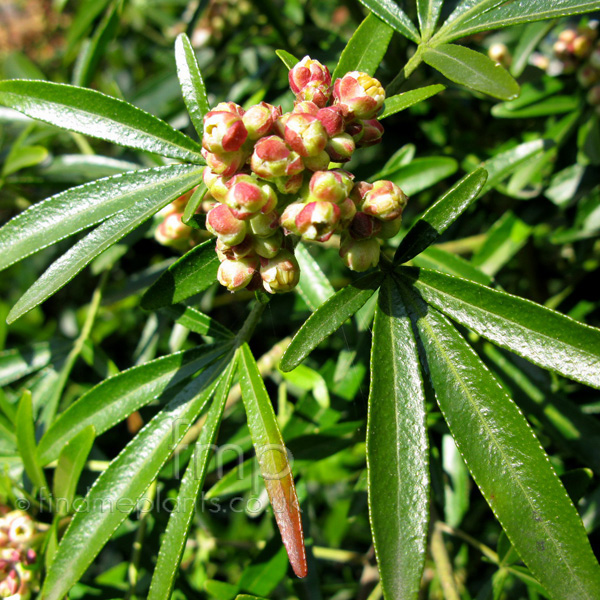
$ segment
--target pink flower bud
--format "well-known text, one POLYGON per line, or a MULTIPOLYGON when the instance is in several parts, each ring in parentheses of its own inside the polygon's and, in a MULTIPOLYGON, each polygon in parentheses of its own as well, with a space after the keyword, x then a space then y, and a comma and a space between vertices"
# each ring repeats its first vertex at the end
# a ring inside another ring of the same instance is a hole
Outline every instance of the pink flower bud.
POLYGON ((600 85, 596 85, 590 89, 586 97, 587 101, 590 105, 595 106, 600 105, 600 85))
POLYGON ((315 156, 311 157, 303 157, 303 162, 306 169, 310 171, 316 171, 327 170, 330 162, 330 158, 328 153, 324 150, 315 156))
POLYGON ((392 238, 397 235, 400 230, 402 222, 402 217, 399 217, 390 221, 385 221, 381 222, 381 229, 377 236, 381 239, 388 239, 392 238))
POLYGON ((327 143, 328 137, 326 132, 320 121, 315 116, 305 113, 292 113, 285 124, 285 140, 293 150, 303 157, 315 156, 324 150, 327 143))
POLYGON ((24 564, 28 566, 33 565, 37 559, 37 557, 36 552, 32 549, 30 548, 26 550, 23 560, 24 564))
POLYGON ((203 174, 203 180, 212 197, 219 202, 223 202, 224 199, 229 189, 227 185, 231 178, 214 173, 210 168, 205 168, 203 174))
POLYGON ((179 212, 174 212, 165 216, 154 232, 154 236, 157 242, 166 246, 171 246, 182 249, 188 245, 190 237, 190 228, 181 221, 183 213, 179 212))
POLYGON ((298 174, 286 177, 275 178, 273 182, 276 186, 278 191, 282 194, 295 194, 299 191, 302 186, 304 180, 303 173, 298 173, 298 174))
POLYGON ((339 162, 337 163, 348 162, 351 158, 356 147, 353 139, 348 133, 341 133, 334 136, 328 140, 326 147, 326 151, 333 162, 339 162))
POLYGON ((241 243, 234 245, 228 245, 220 238, 217 239, 216 246, 216 252, 220 260, 222 261, 226 259, 235 260, 242 258, 246 258, 255 257, 255 253, 253 249, 253 236, 247 235, 241 243))
POLYGON ((571 28, 567 28, 560 32, 558 39, 563 42, 567 44, 571 44, 576 39, 577 35, 577 31, 571 28))
POLYGON ((281 115, 281 108, 270 105, 265 102, 253 106, 246 111, 242 119, 250 140, 255 140, 271 133, 275 122, 281 115))
POLYGON ((261 260, 260 272, 265 290, 271 294, 291 291, 298 283, 300 275, 300 269, 297 261, 294 255, 288 250, 282 249, 274 258, 261 260))
POLYGON ((241 258, 237 260, 226 259, 220 264, 217 275, 218 281, 231 292, 235 292, 244 288, 250 283, 259 265, 258 258, 241 258))
POLYGON ((236 103, 230 101, 222 102, 216 105, 211 111, 217 111, 228 112, 236 115, 240 117, 243 117, 245 113, 244 109, 236 103))
POLYGON ((0 597, 5 598, 14 598, 18 591, 20 584, 19 578, 17 573, 15 569, 12 569, 4 579, 0 583, 0 597))
POLYGON ((277 135, 282 138, 286 137, 285 136, 285 126, 288 120, 292 113, 285 113, 278 118, 275 122, 273 126, 273 133, 277 135))
POLYGON ((362 121, 363 128, 360 137, 360 141, 357 145, 361 147, 368 147, 380 143, 384 132, 384 129, 380 122, 376 119, 371 119, 362 121))
POLYGON ((271 200, 274 192, 268 184, 261 184, 251 176, 242 174, 238 174, 233 177, 229 184, 229 189, 225 198, 225 204, 230 208, 233 215, 238 219, 245 220, 251 218, 254 214, 258 212, 271 200))
POLYGON ((353 187, 352 175, 347 172, 340 169, 326 171, 318 171, 312 174, 309 184, 309 189, 308 200, 313 201, 321 201, 332 202, 338 204, 344 201, 349 195, 353 187))
POLYGON ((578 35, 574 40, 572 44, 573 53, 577 58, 582 59, 586 57, 590 52, 592 48, 592 44, 591 40, 587 37, 582 35, 578 35))
POLYGON ((259 214, 251 218, 248 222, 252 234, 257 237, 270 237, 279 229, 280 223, 279 215, 276 210, 266 214, 259 214))
POLYGON ((308 100, 313 102, 320 107, 324 107, 327 103, 330 97, 331 91, 331 76, 327 67, 305 55, 305 57, 289 71, 289 82, 292 90, 300 101, 308 100))
POLYGON ((361 142, 364 135, 364 128, 363 121, 358 120, 347 124, 345 128, 345 132, 351 135, 357 147, 361 145, 361 142))
POLYGON ((402 215, 402 211, 406 205, 408 198, 400 188, 391 181, 380 180, 375 182, 372 187, 364 196, 360 210, 378 219, 385 221, 389 221, 397 218, 402 215))
POLYGON ((351 198, 347 198, 338 205, 340 209, 340 219, 338 229, 345 230, 349 227, 353 219, 357 212, 356 206, 355 205, 351 198))
POLYGON ((373 188, 373 184, 361 181, 356 183, 352 189, 350 194, 350 198, 354 201, 355 205, 360 208, 362 205, 365 195, 373 188))
POLYGON ((369 119, 373 118, 382 106, 385 99, 385 93, 379 81, 365 73, 356 71, 352 71, 335 81, 333 94, 335 99, 335 103, 341 105, 344 110, 344 114, 350 116, 360 119, 369 119))
POLYGON ((320 201, 307 203, 297 215, 295 221, 296 230, 303 239, 308 240, 323 242, 327 241, 334 232, 340 219, 341 210, 335 203, 320 201))
POLYGON ((241 243, 245 238, 247 231, 247 225, 245 221, 235 218, 230 209, 225 204, 218 204, 208 213, 206 221, 206 227, 213 235, 217 236, 226 244, 231 246, 241 243))
POLYGON ((364 239, 368 239, 378 235, 381 229, 381 221, 363 212, 357 212, 350 224, 348 231, 352 238, 357 240, 364 239))
POLYGON ((567 58, 570 54, 570 45, 564 41, 559 39, 554 43, 553 47, 553 51, 556 57, 562 59, 567 58))
POLYGON ((323 125, 329 137, 331 137, 344 132, 345 122, 343 115, 343 111, 339 105, 336 106, 326 107, 319 109, 316 115, 323 125))
POLYGON ((234 152, 240 149, 247 138, 248 134, 241 117, 235 113, 220 111, 211 111, 204 116, 204 133, 202 141, 203 148, 212 153, 219 153, 234 152))
POLYGON ((201 152, 211 170, 216 174, 226 176, 231 176, 238 172, 245 163, 246 162, 247 154, 242 149, 235 152, 231 152, 219 154, 210 152, 203 148, 201 152))
POLYGON ((349 236, 343 236, 340 247, 339 254, 342 260, 347 267, 354 271, 359 272, 365 271, 371 267, 375 267, 379 263, 380 249, 380 245, 376 239, 372 239, 356 240, 349 236))
POLYGON ((582 66, 579 70, 577 74, 577 78, 579 83, 582 87, 587 88, 591 86, 599 80, 600 76, 600 72, 588 64, 582 66))
POLYGON ((278 229, 272 236, 265 238, 253 238, 253 250, 259 257, 270 259, 275 257, 279 252, 282 246, 283 240, 283 233, 281 229, 278 229))
POLYGON ((291 150, 284 140, 275 135, 271 135, 261 138, 255 145, 250 164, 253 172, 265 179, 272 179, 278 177, 295 175, 299 173, 304 169, 304 165, 299 154, 291 150))
POLYGON ((317 106, 314 102, 308 101, 295 101, 294 106, 293 113, 303 113, 310 114, 316 116, 319 110, 319 106, 317 106))

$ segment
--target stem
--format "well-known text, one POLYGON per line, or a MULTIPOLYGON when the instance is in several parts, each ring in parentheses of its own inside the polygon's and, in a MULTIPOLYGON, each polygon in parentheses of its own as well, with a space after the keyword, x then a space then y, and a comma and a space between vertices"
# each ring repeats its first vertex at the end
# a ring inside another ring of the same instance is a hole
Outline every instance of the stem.
POLYGON ((422 61, 422 56, 424 49, 424 45, 420 43, 415 53, 409 60, 404 67, 386 88, 386 96, 389 97, 397 93, 404 82, 416 69, 422 61))
POLYGON ((433 528, 431 543, 431 551, 442 587, 445 600, 460 600, 460 596, 457 589, 451 562, 445 546, 442 534, 442 529, 439 522, 436 522, 433 528))
POLYGON ((251 311, 243 325, 236 336, 235 341, 235 346, 237 348, 249 341, 249 340, 261 317, 266 305, 256 301, 251 311))
POLYGON ((481 543, 464 532, 458 529, 453 528, 445 523, 439 521, 435 524, 441 531, 462 539, 471 545, 496 564, 499 565, 499 558, 498 554, 485 545, 481 543))

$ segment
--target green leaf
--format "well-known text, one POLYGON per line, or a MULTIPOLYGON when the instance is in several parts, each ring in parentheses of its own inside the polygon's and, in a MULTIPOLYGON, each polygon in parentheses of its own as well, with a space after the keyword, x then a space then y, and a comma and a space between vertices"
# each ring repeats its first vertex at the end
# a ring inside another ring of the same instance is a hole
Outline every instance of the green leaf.
POLYGON ((12 322, 51 296, 68 282, 97 256, 151 217, 159 210, 191 188, 197 183, 202 171, 201 167, 190 173, 184 173, 177 178, 157 183, 147 195, 138 198, 137 203, 106 220, 52 264, 32 286, 28 289, 11 310, 7 318, 7 322, 12 322))
POLYGON ((406 144, 399 148, 387 161, 381 169, 368 179, 369 182, 373 182, 379 179, 385 178, 390 174, 394 173, 402 167, 409 165, 413 159, 416 151, 416 148, 414 144, 406 144))
POLYGON ((594 599, 600 597, 600 568, 594 556, 581 521, 553 469, 549 460, 522 414, 512 400, 506 395, 475 353, 443 315, 426 306, 408 288, 404 288, 405 299, 410 302, 425 351, 431 379, 440 408, 458 447, 475 481, 522 559, 542 585, 558 598, 594 599))
POLYGON ((33 205, 25 211, 17 215, 0 229, 0 269, 3 269, 37 251, 104 220, 134 205, 148 196, 156 189, 158 193, 170 196, 188 185, 191 188, 202 172, 196 166, 186 165, 171 165, 117 175, 72 188, 33 205), (189 178, 193 181, 185 183, 189 178))
POLYGON ((71 512, 72 506, 80 476, 94 441, 96 433, 93 424, 82 429, 65 444, 60 453, 53 479, 53 500, 55 504, 54 509, 58 515, 63 516, 71 512))
POLYGON ((205 290, 216 281, 219 262, 214 246, 214 239, 210 239, 194 248, 170 266, 144 294, 141 301, 141 306, 146 310, 153 310, 178 303, 192 296, 205 290))
POLYGON ((284 548, 271 541, 249 565, 244 570, 239 580, 238 586, 240 590, 244 590, 253 594, 260 594, 260 596, 254 596, 240 595, 235 598, 245 598, 248 600, 259 598, 264 598, 271 595, 280 582, 286 577, 288 565, 286 553, 284 548))
POLYGON ((204 115, 210 110, 205 87, 192 45, 189 39, 185 33, 178 34, 175 44, 175 56, 177 67, 177 72, 184 100, 191 120, 201 140, 204 132, 203 123, 204 115))
POLYGON ((192 226, 191 222, 195 216, 198 209, 201 205, 204 198, 208 190, 205 183, 201 182, 191 196, 186 205, 183 215, 181 219, 183 223, 192 226))
POLYGON ((334 295, 335 291, 325 274, 321 270, 316 260, 313 258, 308 249, 303 243, 299 243, 295 249, 295 254, 299 264, 301 273, 298 287, 298 291, 310 309, 314 311, 329 298, 334 295))
POLYGON ((65 410, 56 420, 39 441, 38 456, 41 463, 46 464, 56 459, 63 447, 75 436, 89 425, 93 425, 98 436, 126 418, 132 413, 176 386, 213 362, 227 350, 227 345, 210 345, 168 355, 129 369, 105 380, 87 392, 65 410))
POLYGON ((443 4, 443 0, 417 0, 417 7, 419 23, 422 37, 424 40, 428 40, 431 36, 437 24, 443 4))
POLYGON ((209 410, 180 485, 177 501, 170 515, 167 527, 163 538, 148 594, 148 600, 162 600, 170 598, 195 510, 197 497, 203 485, 212 451, 225 406, 234 371, 235 361, 232 361, 224 373, 209 410))
POLYGON ((403 267, 399 272, 412 283, 426 301, 448 316, 492 342, 517 354, 538 365, 585 384, 600 388, 600 330, 587 326, 568 317, 530 301, 459 278, 428 270, 403 267))
POLYGON ((297 58, 290 53, 281 49, 276 50, 276 54, 282 61, 288 69, 292 69, 298 62, 301 62, 297 58))
POLYGON ((486 31, 529 22, 551 19, 594 11, 600 9, 600 3, 596 0, 554 0, 550 2, 546 0, 528 0, 524 2, 520 0, 463 0, 451 15, 434 39, 441 41, 448 41, 468 36, 481 31, 486 31))
POLYGON ((64 154, 60 156, 54 156, 51 164, 39 168, 39 174, 51 181, 70 182, 79 184, 110 176, 141 169, 141 165, 134 162, 98 155, 64 154))
POLYGON ((280 365, 281 371, 290 371, 302 362, 307 355, 357 311, 376 291, 383 277, 381 273, 374 273, 361 277, 339 291, 316 310, 305 322, 295 336, 283 356, 280 365))
POLYGON ((37 165, 46 159, 49 154, 47 149, 41 146, 16 146, 15 144, 6 158, 1 173, 1 177, 5 177, 25 168, 37 165))
POLYGON ((418 30, 402 9, 392 0, 360 0, 360 2, 386 23, 402 35, 414 42, 418 44, 420 41, 420 36, 418 30))
POLYGON ((382 114, 377 117, 380 120, 406 109, 413 105, 425 100, 430 97, 444 90, 446 86, 439 84, 435 84, 399 94, 386 98, 384 105, 382 114))
POLYGON ((518 78, 523 72, 527 66, 530 55, 538 46, 541 41, 555 25, 552 21, 547 22, 531 23, 525 28, 514 51, 510 68, 510 72, 513 77, 518 78))
POLYGON ((414 224, 400 244, 393 259, 395 263, 405 262, 415 257, 437 239, 468 207, 477 197, 487 178, 487 170, 480 168, 465 176, 423 214, 414 224))
POLYGON ((214 392, 220 375, 231 360, 229 356, 210 367, 185 387, 168 405, 153 418, 121 452, 98 478, 84 500, 84 506, 90 508, 76 512, 60 543, 52 564, 47 574, 42 593, 45 600, 60 600, 80 578, 116 529, 133 509, 170 455, 214 392))
POLYGON ((198 163, 205 162, 200 153, 201 147, 195 142, 163 121, 126 102, 95 91, 68 85, 51 83, 42 81, 12 80, 0 82, 0 103, 19 111, 30 117, 56 126, 128 147, 182 160, 198 163))
POLYGON ((201 335, 205 335, 216 338, 227 339, 231 339, 235 336, 229 329, 207 315, 194 308, 181 305, 174 305, 163 308, 163 311, 171 316, 176 322, 190 330, 201 335))
POLYGON ((474 266, 472 263, 457 255, 447 251, 437 246, 430 246, 411 260, 411 264, 418 267, 423 267, 429 269, 434 269, 452 275, 456 275, 476 282, 486 286, 492 283, 493 278, 474 266))
POLYGON ((278 426, 274 411, 256 362, 248 345, 244 342, 239 351, 239 380, 249 428, 261 473, 290 562, 295 574, 299 577, 306 577, 307 567, 300 510, 286 448, 278 426))
POLYGON ((50 342, 40 342, 19 348, 15 349, 11 349, 0 352, 0 386, 4 386, 14 382, 27 375, 40 370, 52 362, 60 362, 70 351, 72 344, 68 342, 56 341, 50 342))
POLYGON ((30 390, 25 390, 22 395, 18 406, 15 425, 16 431, 17 448, 27 474, 34 486, 45 493, 48 491, 47 484, 41 465, 38 463, 36 455, 36 447, 32 401, 32 396, 30 390))
POLYGON ((446 77, 454 82, 503 100, 509 100, 516 97, 519 93, 519 85, 505 69, 485 55, 465 47, 452 44, 443 44, 434 48, 430 47, 423 52, 423 60, 430 66, 438 70, 446 77))
POLYGON ((353 71, 361 71, 373 76, 382 61, 393 34, 394 29, 371 12, 363 21, 354 33, 342 52, 336 67, 332 75, 332 81, 343 76, 347 73, 353 71))
POLYGON ((456 160, 450 157, 436 156, 413 159, 409 164, 401 167, 394 172, 387 173, 387 178, 400 186, 407 195, 411 196, 432 186, 456 172, 458 168, 458 164, 456 160))
POLYGON ((375 550, 385 598, 417 599, 426 555, 429 508, 428 440, 426 426, 425 397, 416 342, 410 321, 396 283, 389 277, 381 287, 374 324, 371 351, 371 379, 367 431, 367 451, 369 510, 375 550))
POLYGON ((522 108, 511 108, 510 103, 499 104, 492 107, 491 112, 494 117, 499 118, 516 118, 520 119, 542 117, 565 113, 569 113, 577 109, 580 105, 580 101, 577 96, 565 95, 556 95, 549 98, 545 98, 534 104, 528 105, 522 108))

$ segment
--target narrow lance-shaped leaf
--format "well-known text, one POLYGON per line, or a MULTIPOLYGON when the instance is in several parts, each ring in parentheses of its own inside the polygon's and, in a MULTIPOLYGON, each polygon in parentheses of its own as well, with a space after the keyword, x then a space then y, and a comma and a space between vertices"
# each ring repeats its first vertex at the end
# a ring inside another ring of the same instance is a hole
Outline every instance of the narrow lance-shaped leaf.
POLYGON ((32 402, 32 396, 30 390, 25 390, 22 395, 19 404, 16 416, 16 427, 17 447, 26 472, 31 481, 37 488, 45 493, 47 492, 47 483, 41 466, 37 460, 35 448, 36 448, 32 402))
POLYGON ((177 38, 175 44, 175 56, 177 67, 177 72, 184 100, 191 120, 201 140, 203 134, 203 122, 204 116, 209 110, 209 106, 205 87, 192 45, 189 39, 185 33, 181 33, 177 38))
POLYGON ((98 478, 88 493, 84 501, 89 510, 77 511, 61 541, 43 587, 42 593, 45 600, 60 600, 80 578, 117 528, 132 510, 211 396, 217 384, 219 376, 223 371, 231 358, 231 355, 206 370, 189 384, 160 412, 145 426, 98 478))
POLYGON ((381 273, 374 273, 360 278, 339 291, 316 310, 305 322, 295 336, 283 356, 280 366, 282 371, 290 371, 303 361, 307 355, 357 311, 371 297, 378 287, 383 277, 381 273))
POLYGON ((222 378, 203 425, 192 455, 181 482, 177 499, 177 504, 173 507, 163 539, 148 594, 148 600, 162 600, 170 598, 195 510, 197 497, 202 487, 218 430, 221 421, 233 375, 235 362, 232 360, 222 378))
POLYGON ((444 0, 417 0, 417 6, 418 16, 422 37, 426 40, 430 38, 437 24, 444 0))
POLYGON ((382 114, 378 115, 379 120, 383 119, 422 101, 444 90, 445 86, 438 84, 423 87, 386 98, 384 105, 382 114))
POLYGON ((212 363, 229 348, 224 345, 208 345, 168 355, 138 366, 133 367, 103 381, 83 395, 63 412, 41 438, 38 449, 38 456, 41 463, 46 464, 56 459, 62 447, 87 426, 93 425, 98 436, 128 417, 132 413, 160 396, 166 391, 173 388, 194 374, 212 363))
POLYGON ((299 264, 301 273, 298 287, 298 291, 311 310, 315 310, 328 299, 335 294, 335 290, 324 273, 321 270, 317 262, 312 256, 305 245, 301 243, 295 248, 295 254, 299 264))
POLYGON ((156 117, 122 100, 116 99, 96 91, 63 84, 25 80, 0 81, 0 103, 19 111, 32 118, 40 120, 59 127, 139 150, 143 150, 172 158, 198 163, 204 162, 200 153, 201 147, 190 138, 156 117))
POLYGON ((202 168, 182 174, 176 179, 156 184, 146 196, 139 198, 136 204, 105 221, 92 232, 76 244, 65 254, 51 265, 44 273, 25 293, 9 313, 7 320, 10 323, 48 298, 67 283, 97 256, 147 220, 160 209, 193 187, 201 176, 202 168))
POLYGON ((397 249, 394 259, 395 263, 405 262, 415 257, 437 239, 468 207, 477 197, 487 178, 487 170, 480 168, 465 176, 423 214, 414 224, 397 249))
POLYGON ((38 371, 46 366, 51 362, 58 362, 65 358, 72 346, 71 342, 57 341, 50 342, 39 342, 24 347, 11 349, 0 352, 0 386, 5 386, 31 373, 38 371))
POLYGON ((148 196, 153 189, 159 189, 160 193, 168 195, 172 189, 180 191, 182 178, 192 174, 196 180, 199 176, 198 167, 190 165, 171 165, 116 175, 72 188, 33 205, 13 218, 0 229, 0 269, 3 269, 37 251, 93 225, 98 223, 133 205, 139 200, 148 196))
POLYGON ((216 338, 231 339, 235 336, 229 329, 207 315, 192 307, 181 305, 175 305, 164 308, 164 312, 174 318, 176 322, 190 330, 201 335, 207 335, 216 338))
POLYGON ((394 30, 389 25, 371 12, 359 26, 342 52, 337 65, 332 75, 332 80, 342 77, 347 73, 353 71, 360 71, 373 75, 379 66, 385 54, 394 30))
POLYGON ((215 241, 211 239, 197 246, 171 265, 145 293, 142 298, 141 305, 145 310, 153 310, 178 303, 206 289, 215 282, 219 265, 218 257, 215 251, 215 241))
POLYGON ((403 286, 403 296, 414 313, 426 355, 430 376, 441 410, 458 447, 474 479, 521 558, 544 587, 552 592, 553 597, 577 600, 592 600, 600 597, 600 568, 594 556, 580 518, 528 423, 512 400, 508 397, 472 349, 443 315, 423 303, 410 288, 403 286))
POLYGON ((300 510, 286 448, 278 426, 276 417, 269 397, 255 360, 248 345, 244 343, 239 350, 239 380, 249 428, 260 469, 281 536, 287 551, 291 566, 298 577, 306 577, 307 567, 300 510))
POLYGON ((382 587, 386 598, 403 599, 417 599, 426 553, 427 541, 429 492, 428 447, 424 391, 417 348, 410 320, 396 284, 392 278, 387 278, 379 292, 379 303, 375 317, 371 350, 371 382, 367 431, 367 457, 370 518, 382 587))
POLYGON ((533 302, 460 278, 425 269, 402 267, 400 273, 417 288, 425 300, 450 317, 498 345, 512 351, 536 364, 593 387, 600 388, 600 330, 588 326, 533 302))
POLYGON ((406 37, 415 43, 420 43, 420 36, 418 30, 402 9, 392 0, 361 0, 359 1, 381 19, 402 35, 406 37))
POLYGON ((193 226, 193 219, 201 205, 204 198, 208 190, 207 185, 203 182, 198 185, 198 186, 188 201, 184 210, 183 216, 181 218, 182 222, 190 226, 193 226))
POLYGON ((290 53, 281 49, 276 50, 276 55, 278 56, 288 69, 292 69, 299 61, 297 58, 290 53))
POLYGON ((427 48, 423 54, 423 59, 427 64, 441 72, 444 76, 454 82, 503 100, 509 100, 515 98, 519 93, 519 85, 503 67, 485 55, 465 47, 453 44, 444 44, 434 47, 427 48))

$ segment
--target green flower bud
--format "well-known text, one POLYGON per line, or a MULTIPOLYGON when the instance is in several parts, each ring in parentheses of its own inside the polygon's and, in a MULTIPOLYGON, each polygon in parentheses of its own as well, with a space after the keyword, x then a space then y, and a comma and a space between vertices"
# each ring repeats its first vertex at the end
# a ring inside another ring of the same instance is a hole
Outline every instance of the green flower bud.
POLYGON ((247 286, 251 281, 259 265, 258 258, 242 258, 237 260, 226 259, 220 264, 217 275, 218 281, 231 292, 239 291, 247 286))
POLYGON ((270 259, 275 257, 281 249, 283 241, 283 233, 281 229, 278 229, 272 236, 265 238, 261 238, 257 237, 253 239, 253 251, 259 256, 263 258, 270 259))
POLYGON ((268 204, 272 204, 277 201, 275 193, 271 187, 267 184, 262 184, 252 177, 248 175, 238 174, 229 182, 229 189, 224 201, 236 218, 241 220, 245 220, 250 218, 268 204))
POLYGON ((340 257, 346 266, 352 270, 358 272, 362 272, 374 267, 378 264, 380 255, 380 245, 376 239, 355 240, 350 236, 343 236, 339 252, 340 257))
POLYGON ((302 157, 307 157, 316 156, 324 150, 328 140, 327 134, 323 126, 317 117, 306 113, 292 113, 286 121, 284 133, 285 140, 290 147, 302 157))
POLYGON ((354 140, 348 133, 340 133, 330 138, 327 143, 326 147, 326 151, 333 162, 339 162, 337 163, 347 162, 351 159, 356 147, 354 140))
POLYGON ((378 238, 383 239, 390 239, 397 235, 400 230, 402 222, 402 218, 401 216, 393 220, 381 222, 381 229, 377 235, 378 238))
POLYGON ((265 290, 271 294, 291 291, 298 283, 300 275, 300 269, 297 261, 294 255, 288 250, 282 249, 273 259, 261 259, 260 272, 265 290))
POLYGON ((256 144, 250 162, 252 171, 259 176, 269 180, 280 177, 296 175, 304 170, 304 165, 299 154, 291 150, 284 140, 274 134, 260 139, 256 144))
POLYGON ((346 171, 339 169, 314 172, 310 180, 308 198, 309 201, 323 201, 332 202, 338 204, 344 201, 349 195, 353 187, 353 176, 346 171))
POLYGON ((242 242, 246 236, 247 230, 247 225, 245 221, 235 218, 230 209, 225 204, 218 204, 207 214, 206 225, 207 230, 214 235, 219 237, 225 244, 233 246, 242 242))
POLYGON ((296 217, 295 222, 296 229, 303 239, 308 240, 323 242, 327 241, 334 232, 340 219, 340 210, 338 206, 331 202, 317 201, 306 204, 296 217))
POLYGON ((328 153, 324 150, 315 156, 311 157, 303 157, 303 162, 306 169, 312 171, 322 171, 327 170, 330 162, 330 158, 328 153))
POLYGON ((281 108, 273 106, 265 102, 262 102, 253 106, 246 111, 242 118, 245 127, 248 133, 249 140, 256 140, 271 133, 275 122, 281 115, 281 108))
POLYGON ((257 237, 270 237, 278 230, 280 225, 278 212, 272 211, 269 213, 263 214, 259 214, 253 217, 247 222, 253 235, 257 237))
POLYGON ((364 196, 360 209, 364 212, 383 221, 393 220, 401 216, 403 210, 406 205, 408 198, 399 187, 390 181, 381 180, 375 182, 370 190, 368 190, 364 196))

